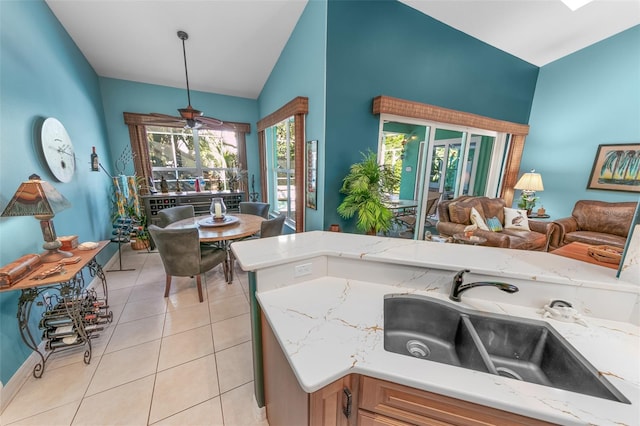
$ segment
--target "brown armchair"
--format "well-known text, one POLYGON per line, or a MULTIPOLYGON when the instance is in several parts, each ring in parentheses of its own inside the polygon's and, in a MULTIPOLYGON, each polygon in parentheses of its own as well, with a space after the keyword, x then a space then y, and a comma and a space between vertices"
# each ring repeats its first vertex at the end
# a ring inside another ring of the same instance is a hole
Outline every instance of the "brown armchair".
POLYGON ((464 232, 464 228, 472 223, 470 217, 472 207, 474 207, 484 219, 496 217, 504 228, 499 232, 476 229, 473 234, 488 239, 483 245, 488 246, 517 249, 546 251, 547 247, 547 235, 550 223, 536 220, 528 220, 530 230, 510 229, 504 229, 505 219, 504 211, 505 201, 500 198, 462 196, 452 200, 441 201, 438 207, 439 220, 436 227, 441 236, 451 236, 455 234, 464 232))
POLYGON ((625 244, 637 204, 636 202, 619 202, 615 203, 590 200, 579 200, 575 205, 571 217, 554 220, 551 225, 550 234, 550 250, 556 249, 572 242, 579 242, 596 245, 609 245, 623 248, 625 244))

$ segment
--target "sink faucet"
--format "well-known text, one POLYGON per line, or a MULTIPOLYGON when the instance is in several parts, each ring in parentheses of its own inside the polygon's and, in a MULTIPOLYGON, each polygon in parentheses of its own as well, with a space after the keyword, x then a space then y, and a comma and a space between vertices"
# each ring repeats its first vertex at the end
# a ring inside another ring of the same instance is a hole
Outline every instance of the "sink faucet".
POLYGON ((449 297, 452 301, 460 302, 461 300, 460 296, 465 291, 475 287, 488 286, 496 287, 499 289, 508 293, 514 293, 519 291, 518 287, 511 284, 499 282, 482 282, 484 281, 463 284, 463 274, 471 271, 467 269, 463 269, 456 274, 453 280, 452 286, 449 297))

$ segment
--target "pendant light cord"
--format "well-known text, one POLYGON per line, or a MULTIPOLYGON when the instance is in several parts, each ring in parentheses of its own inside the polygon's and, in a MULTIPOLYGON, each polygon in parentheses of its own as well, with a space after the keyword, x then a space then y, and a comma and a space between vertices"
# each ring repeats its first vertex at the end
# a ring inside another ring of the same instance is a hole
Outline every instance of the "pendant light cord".
POLYGON ((186 83, 187 89, 188 101, 188 105, 191 106, 190 97, 190 91, 188 75, 187 64, 186 53, 185 40, 188 39, 188 35, 186 32, 182 31, 178 31, 177 36, 182 40, 183 54, 185 70, 186 83))

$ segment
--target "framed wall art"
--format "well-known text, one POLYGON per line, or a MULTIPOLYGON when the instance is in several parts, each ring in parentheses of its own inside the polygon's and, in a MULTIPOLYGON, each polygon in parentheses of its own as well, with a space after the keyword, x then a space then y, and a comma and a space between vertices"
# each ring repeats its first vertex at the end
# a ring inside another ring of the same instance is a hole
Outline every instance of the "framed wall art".
POLYGON ((623 144, 599 145, 587 187, 587 189, 597 189, 640 193, 640 143, 636 144, 623 144))
POLYGON ((306 141, 306 207, 312 209, 317 209, 317 167, 318 145, 318 140, 306 141))

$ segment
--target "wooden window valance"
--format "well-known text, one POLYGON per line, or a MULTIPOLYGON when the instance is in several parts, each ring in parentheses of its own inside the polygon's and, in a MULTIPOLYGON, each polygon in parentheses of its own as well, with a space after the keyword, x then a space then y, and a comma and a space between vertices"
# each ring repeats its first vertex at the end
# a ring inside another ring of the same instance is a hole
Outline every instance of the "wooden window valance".
POLYGON ((517 181, 525 140, 529 132, 529 126, 525 124, 515 123, 491 118, 465 112, 448 109, 428 104, 385 96, 379 96, 373 99, 373 114, 386 114, 419 119, 435 122, 488 130, 512 135, 508 153, 500 196, 504 199, 507 205, 511 205, 513 201, 514 187, 517 181))

